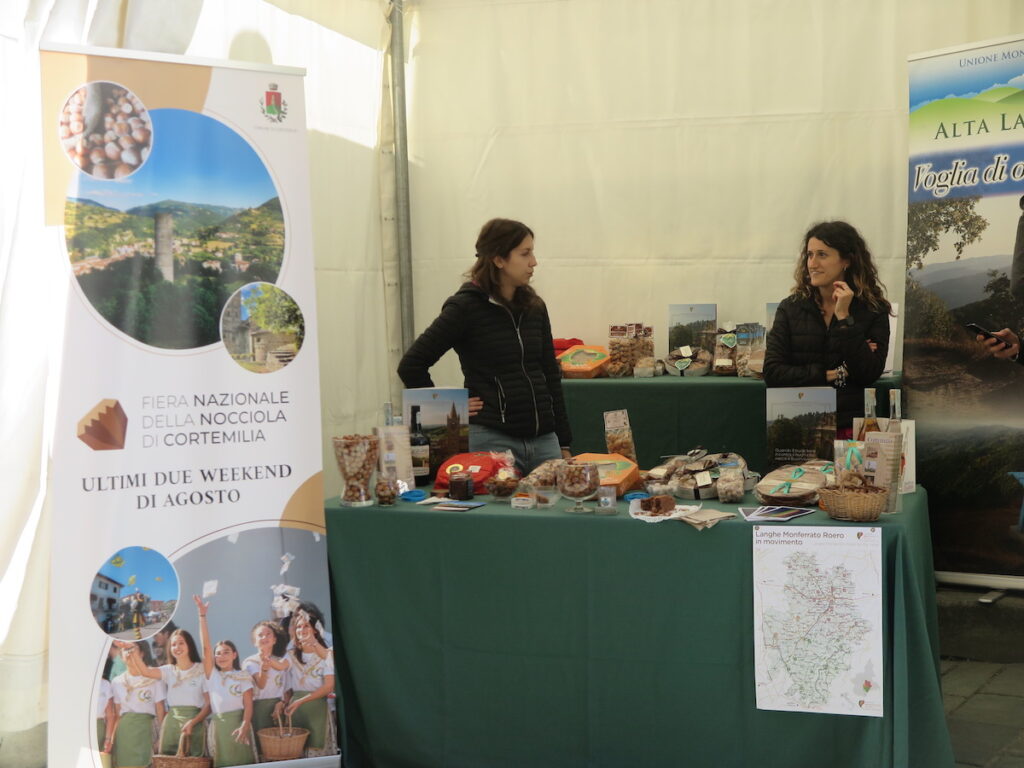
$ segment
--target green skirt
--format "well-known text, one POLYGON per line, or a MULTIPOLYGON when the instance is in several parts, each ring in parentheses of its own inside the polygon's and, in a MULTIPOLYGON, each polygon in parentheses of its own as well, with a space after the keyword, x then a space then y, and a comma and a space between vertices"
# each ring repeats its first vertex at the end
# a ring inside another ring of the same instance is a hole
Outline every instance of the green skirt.
POLYGON ((98 750, 102 751, 105 744, 106 732, 106 722, 105 718, 97 718, 96 722, 97 732, 97 738, 98 750))
MULTIPOLYGON (((195 717, 200 711, 200 707, 190 706, 172 706, 162 723, 159 742, 159 755, 176 755, 182 729, 187 722, 195 717)), ((191 731, 189 756, 203 756, 205 752, 205 721, 196 725, 191 731)))
POLYGON ((130 712, 121 715, 118 723, 113 745, 114 764, 122 768, 136 768, 148 766, 152 758, 152 736, 154 715, 130 712))
MULTIPOLYGON (((310 733, 306 743, 306 749, 322 750, 326 741, 328 710, 326 698, 319 698, 301 705, 295 711, 292 717, 292 725, 308 729, 310 733)), ((302 691, 293 691, 293 701, 301 698, 309 693, 302 691)))
POLYGON ((258 733, 259 729, 275 727, 279 724, 273 719, 273 711, 276 704, 282 700, 278 697, 269 699, 257 700, 253 701, 253 714, 252 723, 254 732, 258 733))
POLYGON ((252 732, 250 732, 250 744, 237 743, 232 736, 232 732, 242 725, 244 714, 242 709, 219 714, 214 714, 211 718, 211 726, 215 767, 245 765, 256 763, 252 732))

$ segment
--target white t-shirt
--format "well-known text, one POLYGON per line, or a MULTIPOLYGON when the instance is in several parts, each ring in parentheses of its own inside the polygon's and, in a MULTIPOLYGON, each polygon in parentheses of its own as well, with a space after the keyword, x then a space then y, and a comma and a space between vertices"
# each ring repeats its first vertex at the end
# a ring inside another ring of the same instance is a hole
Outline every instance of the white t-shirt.
POLYGON ((243 670, 232 670, 225 672, 215 668, 206 682, 210 698, 211 709, 214 714, 220 714, 244 709, 243 693, 254 688, 251 675, 243 670))
POLYGON ((291 682, 290 687, 295 691, 311 692, 321 687, 324 683, 324 677, 335 674, 333 652, 329 649, 326 658, 321 659, 317 654, 303 652, 301 665, 296 659, 294 654, 290 655, 291 667, 291 682))
POLYGON ((111 681, 102 678, 100 681, 99 693, 97 699, 96 719, 101 719, 105 717, 106 713, 106 706, 112 695, 112 690, 111 681))
POLYGON ((114 699, 118 706, 121 714, 132 713, 156 715, 156 702, 162 701, 166 695, 164 684, 160 680, 139 676, 135 676, 126 672, 114 678, 111 682, 114 699))
MULTIPOLYGON (((291 663, 287 657, 283 660, 289 665, 285 670, 268 669, 267 674, 266 684, 262 689, 254 683, 256 678, 260 673, 262 665, 260 656, 256 654, 245 659, 242 665, 243 670, 250 674, 254 682, 253 688, 255 700, 262 700, 280 698, 288 686, 291 663)), ((273 657, 277 661, 281 660, 273 657)))
POLYGON ((205 705, 206 680, 202 664, 194 663, 192 667, 187 670, 181 670, 175 665, 167 664, 159 667, 163 683, 166 688, 167 693, 166 697, 168 706, 193 706, 201 708, 205 705))

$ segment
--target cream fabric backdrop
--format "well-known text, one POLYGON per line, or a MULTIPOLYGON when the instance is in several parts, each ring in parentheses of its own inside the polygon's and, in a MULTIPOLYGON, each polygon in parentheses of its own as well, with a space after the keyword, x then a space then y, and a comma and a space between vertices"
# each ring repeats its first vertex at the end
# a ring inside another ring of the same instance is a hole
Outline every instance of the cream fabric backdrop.
MULTIPOLYGON (((468 266, 479 224, 495 214, 522 218, 538 233, 538 288, 550 302, 555 333, 602 342, 610 319, 654 323, 663 347, 668 302, 715 301, 723 319, 760 319, 764 303, 786 295, 801 233, 812 220, 844 216, 861 228, 877 255, 892 298, 901 299, 905 221, 906 56, 910 53, 1024 32, 1024 9, 1016 2, 945 0, 424 0, 407 4, 408 70, 416 330, 424 329, 468 266)), ((37 42, 87 43, 306 67, 319 310, 326 492, 337 487, 329 436, 371 428, 383 400, 397 395, 392 371, 398 350, 394 319, 395 267, 390 227, 393 203, 390 148, 377 139, 378 124, 390 124, 381 54, 387 34, 385 0, 4 0, 0 5, 0 85, 25 119, 0 121, 0 136, 11 151, 0 196, 0 481, 6 495, 0 515, 0 714, 6 730, 26 729, 46 718, 45 656, 48 532, 42 494, 60 339, 63 271, 50 259, 56 235, 41 228, 37 42)), ((461 383, 453 358, 438 367, 438 383, 461 383)))
MULTIPOLYGON (((640 320, 655 327, 657 352, 665 352, 668 303, 717 302, 720 320, 764 320, 764 305, 787 296, 802 235, 813 221, 844 217, 860 229, 874 252, 891 298, 902 303, 906 204, 906 59, 909 54, 1024 31, 1024 10, 1019 3, 886 0, 422 0, 413 3, 410 22, 409 116, 415 288, 415 328, 424 329, 471 262, 477 230, 492 215, 522 219, 537 233, 536 288, 548 301, 555 335, 606 344, 608 322, 640 320)), ((436 370, 439 385, 460 383, 457 361, 450 353, 436 370)))
POLYGON ((378 132, 381 111, 384 44, 389 38, 384 0, 337 0, 315 3, 284 0, 3 0, 0 6, 0 86, 23 119, 0 121, 4 146, 19 148, 6 154, 6 184, 0 186, 0 408, 0 486, 5 490, 0 515, 0 748, 0 765, 13 765, 3 733, 24 730, 46 720, 47 597, 49 585, 49 534, 45 487, 59 368, 66 272, 59 259, 59 232, 42 227, 40 108, 37 46, 41 43, 84 44, 307 68, 306 88, 318 305, 326 491, 336 494, 339 481, 328 437, 371 428, 386 394, 400 342, 389 340, 388 329, 398 325, 385 313, 385 262, 382 258, 381 170, 392 176, 393 155, 382 155, 378 132))

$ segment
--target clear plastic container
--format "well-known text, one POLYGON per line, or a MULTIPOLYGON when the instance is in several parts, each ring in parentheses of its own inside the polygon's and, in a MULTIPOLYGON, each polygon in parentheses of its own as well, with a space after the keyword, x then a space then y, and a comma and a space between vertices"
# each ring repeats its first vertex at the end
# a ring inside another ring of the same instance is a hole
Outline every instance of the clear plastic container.
POLYGON ((379 440, 375 435, 348 435, 333 438, 336 461, 343 480, 341 495, 341 505, 346 506, 362 507, 374 504, 371 482, 378 458, 379 440))

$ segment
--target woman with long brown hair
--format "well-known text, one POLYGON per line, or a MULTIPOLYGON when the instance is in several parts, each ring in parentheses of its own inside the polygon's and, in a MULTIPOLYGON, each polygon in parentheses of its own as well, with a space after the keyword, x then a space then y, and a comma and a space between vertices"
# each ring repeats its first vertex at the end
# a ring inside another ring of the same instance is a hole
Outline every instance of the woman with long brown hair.
POLYGON ((482 226, 476 244, 476 259, 459 291, 445 301, 440 314, 404 355, 397 370, 406 388, 434 386, 428 371, 449 349, 456 349, 469 393, 470 450, 475 451, 511 451, 524 475, 544 460, 568 456, 572 437, 562 395, 560 366, 555 358, 549 317, 544 303, 530 285, 537 264, 532 230, 520 221, 493 218, 482 226))
POLYGON ((889 344, 889 316, 892 310, 866 242, 853 226, 842 220, 815 224, 806 233, 795 273, 795 285, 790 295, 780 303, 772 328, 768 335, 764 371, 766 382, 770 387, 831 385, 837 389, 837 427, 841 438, 849 436, 854 416, 863 414, 863 388, 876 382, 883 370, 889 344))

